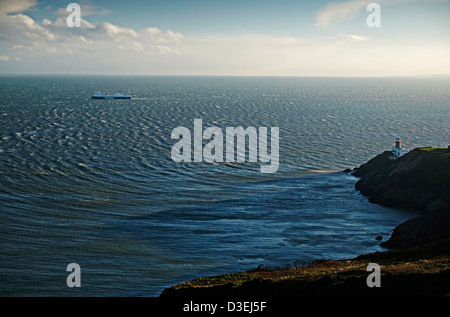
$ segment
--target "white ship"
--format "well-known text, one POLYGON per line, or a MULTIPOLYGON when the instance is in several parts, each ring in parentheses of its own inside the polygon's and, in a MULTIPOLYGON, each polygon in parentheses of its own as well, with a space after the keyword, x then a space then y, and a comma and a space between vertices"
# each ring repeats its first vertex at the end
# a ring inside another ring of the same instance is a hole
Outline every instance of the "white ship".
POLYGON ((90 97, 93 99, 131 99, 131 96, 127 95, 124 95, 120 93, 116 93, 112 95, 106 94, 108 93, 102 93, 98 92, 92 96, 90 97))

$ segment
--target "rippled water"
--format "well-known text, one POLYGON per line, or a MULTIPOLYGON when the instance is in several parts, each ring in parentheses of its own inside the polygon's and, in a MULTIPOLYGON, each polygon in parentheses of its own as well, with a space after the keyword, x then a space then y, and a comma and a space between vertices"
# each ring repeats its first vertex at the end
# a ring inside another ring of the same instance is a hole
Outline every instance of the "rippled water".
POLYGON ((410 211, 395 210, 371 204, 354 189, 356 178, 340 172, 344 168, 357 166, 390 147, 398 134, 407 148, 430 145, 445 146, 449 143, 450 119, 450 79, 346 78, 142 77, 4 76, 0 78, 0 209, 0 295, 105 296, 158 296, 166 286, 200 276, 250 269, 260 265, 280 265, 299 260, 306 261, 321 258, 341 258, 381 250, 375 236, 382 235, 386 239, 396 225, 416 214, 410 211), (280 167, 276 174, 260 174, 260 163, 174 163, 171 158, 171 131, 179 125, 192 130, 195 118, 203 119, 203 127, 280 127, 280 167), (66 266, 73 261, 81 266, 82 288, 68 289, 66 266), (89 96, 99 90, 117 91, 134 96, 131 100, 91 100, 89 96))

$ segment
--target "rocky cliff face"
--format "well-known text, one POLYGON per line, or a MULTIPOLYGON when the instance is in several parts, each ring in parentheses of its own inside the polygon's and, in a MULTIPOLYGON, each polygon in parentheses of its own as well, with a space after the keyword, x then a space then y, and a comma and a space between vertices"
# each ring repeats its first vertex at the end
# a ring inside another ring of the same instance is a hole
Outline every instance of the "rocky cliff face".
POLYGON ((393 159, 391 152, 387 151, 381 154, 354 170, 353 175, 361 178, 354 186, 364 195, 368 196, 371 202, 393 207, 417 209, 423 211, 422 216, 409 220, 395 228, 391 238, 381 245, 393 248, 406 247, 450 238, 450 149, 434 148, 417 148, 397 159, 393 159))

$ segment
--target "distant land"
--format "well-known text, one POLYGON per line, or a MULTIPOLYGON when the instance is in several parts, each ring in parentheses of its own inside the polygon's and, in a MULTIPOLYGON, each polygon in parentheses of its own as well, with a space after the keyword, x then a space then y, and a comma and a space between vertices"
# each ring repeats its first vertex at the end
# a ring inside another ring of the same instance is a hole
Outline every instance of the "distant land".
POLYGON ((450 74, 420 74, 418 75, 396 75, 386 76, 386 78, 449 78, 450 76, 450 74))
POLYGON ((344 171, 361 178, 354 186, 368 197, 371 202, 399 208, 417 209, 421 211, 421 215, 405 222, 395 228, 390 239, 382 244, 388 250, 359 256, 353 259, 333 260, 320 260, 308 266, 298 267, 287 265, 283 268, 273 269, 258 268, 248 271, 200 278, 173 286, 164 290, 160 296, 165 297, 192 297, 215 296, 219 297, 240 296, 292 297, 307 296, 431 296, 435 297, 450 296, 450 199, 450 148, 440 148, 427 147, 415 149, 394 160, 391 151, 383 152, 358 168, 344 171), (368 263, 376 263, 380 265, 382 274, 382 288, 370 288, 365 284, 368 274, 366 270, 368 263))
POLYGON ((417 75, 414 77, 450 77, 450 74, 435 74, 433 75, 417 75))

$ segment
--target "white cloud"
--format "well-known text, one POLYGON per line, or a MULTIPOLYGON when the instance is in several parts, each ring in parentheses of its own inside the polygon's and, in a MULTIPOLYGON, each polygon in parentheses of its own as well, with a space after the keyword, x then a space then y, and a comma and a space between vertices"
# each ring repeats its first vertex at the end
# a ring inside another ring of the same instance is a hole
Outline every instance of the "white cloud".
POLYGON ((347 43, 354 43, 368 40, 369 39, 365 36, 353 34, 342 34, 338 36, 338 38, 347 43))
MULTIPOLYGON (((57 19, 49 24, 47 25, 51 25, 50 24, 54 27, 64 28, 67 32, 67 29, 78 29, 76 28, 68 28, 67 25, 67 17, 58 17, 57 19)), ((82 30, 86 29, 90 29, 95 28, 95 25, 89 22, 83 18, 81 16, 81 28, 82 30)))
POLYGON ((16 14, 18 15, 9 15, 8 14, 7 19, 10 19, 11 22, 18 25, 22 24, 30 28, 35 28, 36 26, 35 22, 33 19, 26 15, 20 14, 16 14))
MULTIPOLYGON (((93 64, 87 67, 89 71, 96 68, 98 64, 102 64, 104 60, 116 65, 118 60, 123 64, 123 60, 133 62, 138 54, 142 56, 149 55, 155 56, 160 55, 164 56, 178 54, 179 50, 173 46, 179 45, 184 37, 181 33, 170 30, 163 31, 154 27, 139 30, 107 22, 94 24, 82 18, 80 28, 71 28, 67 26, 66 16, 59 16, 53 21, 45 17, 40 23, 24 13, 12 13, 6 14, 0 13, 0 48, 1 56, 0 61, 4 62, 13 61, 21 61, 23 65, 31 61, 32 67, 36 68, 43 63, 42 61, 52 56, 47 62, 49 67, 60 58, 70 64, 70 59, 77 59, 87 65, 91 60, 93 64)), ((59 65, 66 64, 66 62, 59 62, 59 65)), ((22 5, 22 9, 28 6, 22 5)))
MULTIPOLYGON (((443 50, 439 47, 404 46, 383 42, 378 38, 373 42, 363 34, 357 33, 339 34, 327 37, 313 36, 306 37, 257 34, 243 34, 187 35, 171 30, 164 30, 151 26, 141 29, 132 28, 108 22, 94 24, 82 17, 80 28, 68 28, 66 22, 66 15, 38 22, 23 13, 0 14, 0 59, 3 71, 44 72, 113 73, 203 75, 296 75, 315 76, 339 74, 348 75, 384 75, 394 72, 400 74, 406 71, 419 73, 420 67, 435 73, 437 69, 450 73, 449 48, 443 50), (433 56, 433 58, 424 62, 423 56, 433 56)), ((362 0, 337 3, 325 7, 318 16, 322 26, 329 25, 350 17, 363 8, 362 0)), ((25 2, 18 1, 25 8, 25 2)))
POLYGON ((354 1, 338 2, 332 3, 327 5, 318 12, 316 18, 316 25, 320 27, 327 27, 333 24, 337 23, 353 18, 359 12, 368 5, 372 1, 368 0, 352 0, 354 1))
POLYGON ((81 36, 78 37, 78 39, 82 42, 86 44, 91 44, 93 41, 89 39, 88 39, 85 37, 81 35, 81 36))
POLYGON ((151 27, 143 30, 143 35, 148 37, 157 43, 167 43, 180 41, 184 37, 181 33, 177 32, 173 32, 172 30, 168 30, 164 32, 159 29, 155 27, 151 27))
POLYGON ((144 49, 143 45, 140 42, 134 41, 131 46, 131 50, 135 52, 142 52, 144 49))
POLYGON ((349 20, 353 18, 360 12, 366 9, 368 4, 373 2, 382 5, 391 5, 404 3, 421 1, 428 2, 446 2, 449 0, 349 0, 351 1, 338 2, 334 2, 327 5, 320 10, 316 15, 316 26, 323 27, 327 27, 345 21, 349 20))
MULTIPOLYGON (((335 67, 340 65, 353 49, 358 48, 360 42, 369 41, 366 36, 354 34, 343 34, 332 37, 311 37, 307 38, 276 36, 256 34, 248 34, 244 35, 214 35, 191 37, 185 39, 181 48, 181 57, 186 63, 182 66, 186 74, 215 75, 325 75, 335 73, 335 67), (190 67, 188 70, 186 65, 190 67)), ((352 62, 350 58, 346 63, 347 67, 352 62)))
MULTIPOLYGON (((94 5, 81 3, 80 6, 80 13, 82 17, 93 16, 103 16, 111 14, 112 12, 111 10, 99 7, 94 5)), ((64 8, 60 8, 53 12, 57 15, 67 16, 68 12, 65 6, 64 8)))
POLYGON ((19 14, 4 15, 0 14, 0 28, 2 31, 2 36, 0 39, 1 42, 6 42, 13 43, 13 45, 29 45, 36 41, 38 42, 55 41, 59 38, 47 27, 46 23, 41 24, 37 23, 30 17, 21 13, 19 14))
POLYGON ((119 40, 130 37, 134 38, 138 37, 138 34, 134 29, 130 28, 124 27, 107 22, 104 22, 100 24, 98 28, 96 28, 99 32, 99 34, 103 36, 104 35, 108 36, 110 39, 119 40))
POLYGON ((36 0, 0 0, 0 14, 16 13, 23 12, 35 6, 36 4, 36 0))
POLYGON ((173 53, 178 54, 179 52, 178 50, 174 50, 173 48, 163 45, 157 45, 155 46, 158 52, 162 54, 169 54, 173 53))

